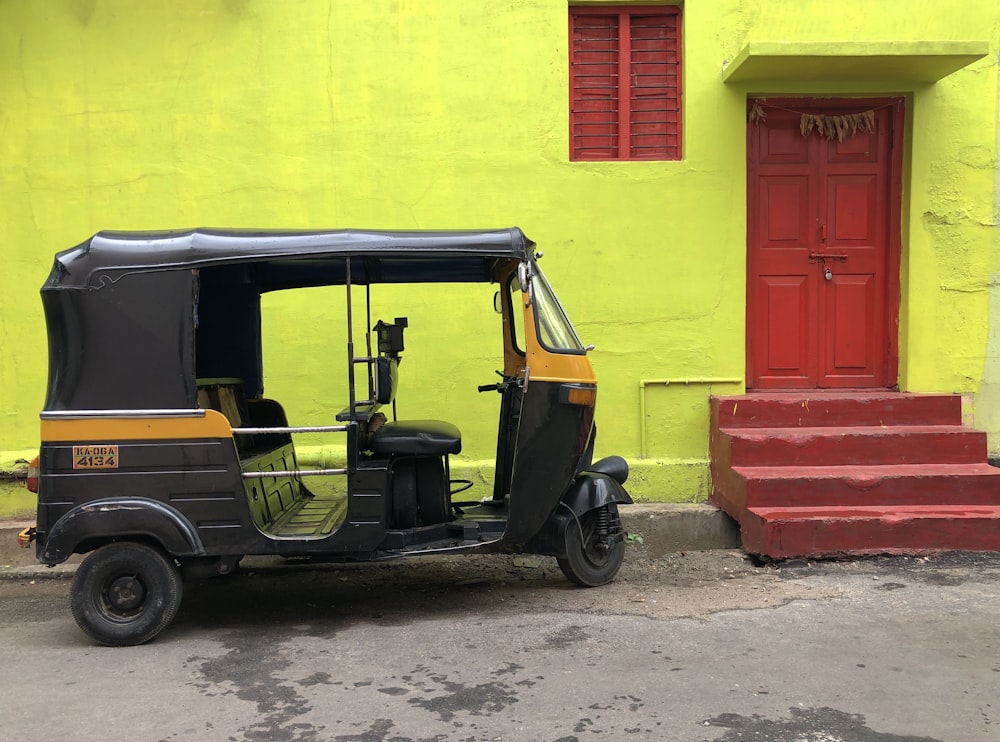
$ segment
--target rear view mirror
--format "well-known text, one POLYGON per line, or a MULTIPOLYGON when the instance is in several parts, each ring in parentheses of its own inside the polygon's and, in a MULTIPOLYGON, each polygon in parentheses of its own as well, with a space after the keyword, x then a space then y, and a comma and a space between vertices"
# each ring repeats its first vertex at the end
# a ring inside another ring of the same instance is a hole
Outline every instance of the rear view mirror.
POLYGON ((530 277, 531 275, 529 265, 526 263, 519 263, 517 273, 519 286, 521 291, 527 293, 530 285, 530 277))
POLYGON ((494 295, 493 300, 493 304, 495 313, 499 315, 502 314, 502 303, 501 296, 498 290, 494 295))

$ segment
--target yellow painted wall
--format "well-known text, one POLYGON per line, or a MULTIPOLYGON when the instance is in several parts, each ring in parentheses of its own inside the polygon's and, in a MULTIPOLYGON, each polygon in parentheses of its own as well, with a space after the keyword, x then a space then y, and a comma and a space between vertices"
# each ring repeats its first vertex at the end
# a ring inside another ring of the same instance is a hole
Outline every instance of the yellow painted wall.
MULTIPOLYGON (((678 162, 570 163, 568 157, 566 0, 472 3, 465 0, 201 0, 3 0, 0 4, 0 207, 5 265, 0 281, 0 468, 35 445, 45 380, 44 328, 37 292, 56 252, 99 230, 205 226, 428 228, 519 226, 546 252, 543 264, 585 342, 597 344, 592 358, 600 380, 598 454, 621 453, 633 463, 632 491, 642 499, 699 500, 707 495, 708 394, 739 393, 743 383, 700 383, 699 379, 743 379, 745 333, 745 102, 747 94, 906 94, 909 102, 904 224, 901 385, 906 389, 968 392, 978 419, 1000 431, 999 301, 992 286, 1000 259, 993 192, 996 173, 998 11, 994 0, 969 0, 957 14, 945 3, 773 0, 691 0, 684 5, 684 159, 678 162), (721 67, 749 40, 931 39, 989 39, 990 57, 935 84, 902 90, 892 84, 722 84, 721 67), (641 380, 672 381, 647 386, 640 420, 641 380)), ((474 392, 499 366, 499 329, 488 286, 454 291, 376 289, 376 317, 410 316, 399 406, 406 417, 448 417, 463 428, 463 469, 487 475, 494 448, 497 397, 474 392)), ((267 297, 266 393, 284 403, 293 424, 323 423, 344 405, 342 297, 336 290, 267 297)), ((302 443, 315 459, 322 440, 308 437, 302 443)))

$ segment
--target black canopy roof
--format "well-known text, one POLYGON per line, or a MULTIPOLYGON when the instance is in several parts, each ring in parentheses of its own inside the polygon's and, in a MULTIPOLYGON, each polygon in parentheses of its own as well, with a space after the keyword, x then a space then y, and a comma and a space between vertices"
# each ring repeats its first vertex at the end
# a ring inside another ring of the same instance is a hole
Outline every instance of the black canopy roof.
POLYGON ((343 285, 349 276, 352 283, 488 282, 498 280, 497 265, 530 258, 534 244, 517 228, 486 231, 390 232, 348 230, 326 231, 249 231, 198 229, 168 232, 101 232, 76 247, 59 253, 42 291, 49 341, 49 380, 45 411, 196 407, 196 377, 239 377, 249 397, 262 393, 260 297, 263 292, 309 286, 343 285))
POLYGON ((115 280, 116 274, 204 267, 238 263, 267 263, 255 272, 261 290, 345 282, 344 257, 363 259, 352 263, 351 280, 357 283, 399 282, 492 281, 492 269, 497 259, 525 260, 535 246, 519 228, 471 231, 373 231, 363 230, 289 231, 198 229, 155 232, 101 232, 75 247, 57 254, 53 272, 43 289, 96 287, 103 283, 102 276, 115 280))

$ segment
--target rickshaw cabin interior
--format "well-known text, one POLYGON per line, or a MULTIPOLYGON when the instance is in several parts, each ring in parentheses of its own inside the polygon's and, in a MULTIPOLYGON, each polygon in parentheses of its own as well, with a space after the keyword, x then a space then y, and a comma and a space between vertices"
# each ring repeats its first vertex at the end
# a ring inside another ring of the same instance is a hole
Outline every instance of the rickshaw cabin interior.
MULTIPOLYGON (((287 428, 289 423, 279 402, 263 398, 263 369, 261 292, 271 289, 299 288, 304 279, 313 285, 346 282, 346 262, 342 260, 310 261, 303 272, 302 261, 272 262, 203 268, 197 276, 195 311, 197 399, 199 407, 221 411, 234 429, 287 428)), ((395 420, 394 402, 398 386, 398 365, 406 319, 372 324, 369 314, 363 347, 365 360, 353 367, 360 400, 335 415, 341 423, 355 418, 361 422, 362 450, 376 457, 392 457, 393 492, 389 526, 402 530, 452 521, 448 456, 461 452, 461 432, 452 422, 433 420, 395 420)), ((242 471, 275 475, 243 480, 253 519, 259 529, 278 537, 310 538, 328 536, 346 520, 348 503, 346 489, 323 477, 321 486, 308 487, 300 474, 291 434, 258 432, 234 435, 242 471)))

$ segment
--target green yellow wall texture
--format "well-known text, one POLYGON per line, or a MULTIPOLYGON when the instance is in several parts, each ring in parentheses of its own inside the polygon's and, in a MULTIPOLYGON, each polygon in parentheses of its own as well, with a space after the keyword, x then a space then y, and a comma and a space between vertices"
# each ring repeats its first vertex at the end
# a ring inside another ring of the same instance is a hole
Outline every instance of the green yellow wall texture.
MULTIPOLYGON (((567 0, 512 0, 480 3, 463 0, 144 0, 0 0, 0 225, 4 263, 0 281, 0 466, 37 446, 37 416, 44 394, 46 350, 38 292, 54 253, 100 230, 206 226, 424 228, 521 226, 547 253, 543 263, 592 353, 599 379, 599 453, 622 453, 634 464, 633 492, 643 499, 690 500, 707 496, 707 395, 741 393, 743 381, 707 383, 703 379, 743 379, 745 357, 745 103, 747 94, 906 95, 907 141, 904 170, 900 388, 967 393, 973 421, 1000 434, 1000 241, 997 226, 997 60, 1000 14, 994 0, 966 0, 958 13, 951 3, 910 1, 690 0, 683 7, 684 158, 679 162, 570 163, 567 158, 567 0), (935 84, 824 82, 723 84, 721 69, 748 41, 989 40, 990 55, 935 84), (672 382, 646 385, 640 417, 640 381, 672 382)), ((496 397, 474 392, 499 366, 499 322, 492 314, 489 287, 446 293, 417 290, 375 290, 376 317, 410 316, 400 404, 405 416, 449 417, 464 429, 464 467, 487 475, 495 441, 496 397)), ((322 424, 346 402, 341 294, 316 290, 266 299, 266 393, 284 403, 294 424, 322 424)), ((314 459, 336 456, 319 438, 301 441, 314 459)), ((27 500, 0 496, 0 515, 9 515, 27 500)))

